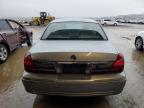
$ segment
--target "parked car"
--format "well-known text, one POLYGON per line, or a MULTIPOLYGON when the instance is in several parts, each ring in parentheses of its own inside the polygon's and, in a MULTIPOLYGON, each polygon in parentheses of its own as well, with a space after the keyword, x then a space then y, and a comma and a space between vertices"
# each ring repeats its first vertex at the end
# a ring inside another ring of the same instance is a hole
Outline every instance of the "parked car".
POLYGON ((101 19, 101 24, 104 25, 112 25, 117 26, 118 24, 119 23, 114 20, 108 19, 103 19, 102 21, 101 19))
POLYGON ((138 20, 138 24, 144 24, 144 20, 138 20))
POLYGON ((116 21, 119 23, 125 23, 125 20, 123 19, 117 19, 116 21))
POLYGON ((31 46, 32 44, 32 32, 28 31, 24 26, 17 22, 13 20, 7 19, 0 19, 0 63, 1 63, 5 62, 8 56, 8 54, 9 54, 15 49, 22 45, 23 43, 27 43, 28 46, 31 46))
POLYGON ((144 47, 144 31, 139 32, 137 35, 136 33, 135 42, 135 46, 137 50, 142 51, 143 51, 144 47))
POLYGON ((31 48, 24 58, 24 67, 25 71, 22 80, 25 88, 27 92, 35 94, 49 95, 68 96, 87 96, 108 95, 120 94, 123 89, 126 82, 126 78, 124 70, 124 58, 122 54, 121 54, 112 46, 100 24, 93 20, 87 19, 58 19, 51 22, 47 27, 43 35, 37 44, 31 48))

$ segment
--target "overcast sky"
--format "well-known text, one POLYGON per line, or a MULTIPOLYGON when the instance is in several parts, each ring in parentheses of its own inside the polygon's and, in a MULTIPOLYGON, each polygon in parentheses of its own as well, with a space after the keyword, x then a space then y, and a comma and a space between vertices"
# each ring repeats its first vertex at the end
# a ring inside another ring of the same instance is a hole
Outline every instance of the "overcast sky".
POLYGON ((42 11, 46 11, 51 13, 51 15, 58 17, 95 17, 112 16, 128 14, 135 14, 144 13, 144 0, 0 0, 0 17, 10 17, 35 16, 39 16, 39 12, 42 11))

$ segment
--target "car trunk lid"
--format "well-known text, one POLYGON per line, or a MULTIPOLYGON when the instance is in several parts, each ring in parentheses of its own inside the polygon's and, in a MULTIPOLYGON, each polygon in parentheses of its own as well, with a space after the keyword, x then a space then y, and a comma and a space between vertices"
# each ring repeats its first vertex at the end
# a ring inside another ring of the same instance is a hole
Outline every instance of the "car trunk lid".
MULTIPOLYGON (((89 42, 83 41, 79 42, 79 41, 74 42, 68 41, 70 42, 65 41, 61 42, 62 41, 55 42, 51 41, 45 42, 45 40, 43 44, 43 42, 40 42, 33 47, 30 51, 29 53, 30 53, 26 60, 32 64, 32 66, 36 68, 37 69, 31 68, 35 70, 28 70, 26 71, 31 71, 54 73, 74 74, 93 73, 93 74, 98 73, 109 73, 113 71, 121 72, 123 70, 124 60, 123 62, 123 57, 117 52, 115 48, 113 48, 111 44, 109 42, 105 41, 99 42, 101 41, 93 41, 89 42)), ((25 68, 26 70, 26 65, 25 68)))
POLYGON ((37 60, 55 61, 74 61, 74 60, 75 59, 75 61, 114 61, 116 58, 116 54, 118 53, 116 49, 107 41, 41 41, 37 43, 30 51, 32 58, 32 59, 37 60), (75 58, 73 59, 73 56, 76 57, 76 59, 75 58))

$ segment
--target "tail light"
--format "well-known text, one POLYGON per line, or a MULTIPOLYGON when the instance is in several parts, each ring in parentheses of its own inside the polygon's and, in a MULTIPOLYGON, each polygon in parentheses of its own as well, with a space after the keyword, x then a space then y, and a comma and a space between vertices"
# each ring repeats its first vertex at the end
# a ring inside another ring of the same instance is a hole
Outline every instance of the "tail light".
POLYGON ((30 54, 26 54, 24 58, 24 66, 25 70, 29 72, 33 72, 35 70, 35 66, 32 59, 30 54))
POLYGON ((25 58, 24 59, 24 67, 27 72, 31 72, 42 73, 47 73, 52 74, 56 73, 56 71, 54 63, 52 63, 47 61, 43 61, 39 60, 41 61, 36 60, 32 60, 32 58, 30 54, 26 54, 25 58))
POLYGON ((119 53, 117 56, 116 62, 115 60, 114 63, 112 65, 112 71, 116 72, 120 72, 124 70, 124 59, 123 55, 119 53))

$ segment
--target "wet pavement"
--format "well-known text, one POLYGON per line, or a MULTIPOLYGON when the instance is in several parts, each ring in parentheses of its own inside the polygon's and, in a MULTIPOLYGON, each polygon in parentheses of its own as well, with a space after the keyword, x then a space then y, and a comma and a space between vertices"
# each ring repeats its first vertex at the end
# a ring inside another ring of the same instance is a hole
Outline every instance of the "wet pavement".
MULTIPOLYGON (((113 45, 115 45, 118 50, 124 54, 126 63, 125 68, 125 69, 127 76, 127 82, 125 87, 122 93, 118 95, 104 97, 80 98, 57 97, 50 97, 30 94, 25 91, 21 81, 21 79, 23 72, 23 58, 26 52, 29 48, 25 45, 22 46, 22 48, 19 48, 12 53, 8 58, 7 62, 1 65, 0 66, 0 108, 144 108, 144 52, 140 52, 135 50, 134 43, 134 35, 138 32, 144 30, 144 25, 138 25, 132 24, 134 25, 125 24, 127 25, 121 25, 116 27, 112 26, 107 26, 103 28, 106 32, 113 45)), ((39 38, 44 30, 44 27, 29 27, 27 28, 34 32, 34 43, 36 43, 39 38)))

